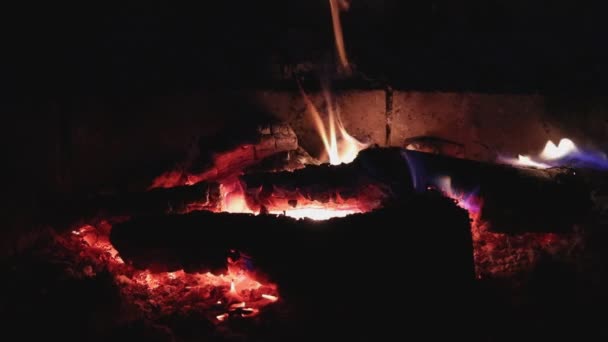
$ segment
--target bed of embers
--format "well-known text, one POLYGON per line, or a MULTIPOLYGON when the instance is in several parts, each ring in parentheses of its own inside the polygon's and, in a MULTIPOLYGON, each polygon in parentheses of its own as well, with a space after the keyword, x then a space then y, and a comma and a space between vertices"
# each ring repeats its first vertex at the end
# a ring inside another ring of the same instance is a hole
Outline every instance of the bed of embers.
POLYGON ((324 138, 331 164, 323 164, 299 147, 296 135, 287 124, 273 124, 254 130, 248 138, 215 148, 207 145, 203 153, 156 178, 149 189, 136 193, 95 195, 90 198, 50 205, 43 225, 11 260, 4 293, 7 297, 4 315, 15 317, 15 328, 26 338, 31 332, 19 324, 31 321, 54 337, 101 340, 132 338, 159 340, 307 340, 311 338, 373 338, 398 331, 408 337, 423 331, 431 338, 448 334, 478 340, 510 340, 531 328, 531 338, 581 336, 579 320, 595 325, 585 310, 605 302, 595 287, 605 284, 603 247, 606 209, 605 171, 574 164, 575 168, 550 165, 523 158, 510 162, 516 166, 474 162, 428 152, 428 139, 404 148, 380 148, 359 143, 351 137, 351 146, 337 146, 335 138, 324 138), (561 331, 543 329, 558 322, 565 325, 561 331))

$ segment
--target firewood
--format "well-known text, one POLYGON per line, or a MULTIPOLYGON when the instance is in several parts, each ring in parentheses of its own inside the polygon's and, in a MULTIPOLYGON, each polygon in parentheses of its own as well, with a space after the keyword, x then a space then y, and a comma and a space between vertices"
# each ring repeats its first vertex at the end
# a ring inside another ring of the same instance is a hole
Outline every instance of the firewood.
POLYGON ((115 225, 111 233, 111 241, 123 259, 136 267, 168 270, 184 268, 193 271, 205 271, 223 265, 228 251, 235 249, 251 257, 254 269, 262 272, 279 285, 281 296, 287 300, 313 301, 325 309, 344 305, 347 312, 355 313, 368 307, 376 315, 378 307, 396 305, 400 301, 422 300, 429 305, 436 300, 453 300, 459 289, 474 280, 471 235, 468 214, 448 199, 438 194, 429 192, 409 196, 384 208, 364 214, 357 214, 325 221, 298 220, 283 216, 195 212, 184 215, 169 215, 137 218, 115 225), (384 301, 374 295, 387 291, 393 294, 384 301), (408 291, 399 284, 404 275, 408 291))
POLYGON ((51 211, 45 219, 53 222, 58 229, 79 226, 93 223, 100 220, 112 221, 138 215, 148 215, 170 213, 182 213, 194 210, 219 210, 221 202, 219 184, 214 182, 200 182, 192 186, 182 186, 171 188, 161 188, 138 192, 98 195, 87 199, 55 204, 57 206, 47 208, 51 211))
POLYGON ((317 165, 310 165, 292 172, 260 173, 245 174, 240 177, 242 187, 245 191, 248 206, 257 212, 269 208, 276 210, 286 210, 294 208, 318 205, 330 207, 355 207, 363 211, 379 207, 382 203, 392 198, 398 198, 400 194, 411 192, 411 183, 409 177, 409 170, 402 157, 400 149, 388 148, 382 149, 378 148, 362 151, 352 163, 333 166, 327 164, 317 165))
POLYGON ((446 189, 460 197, 474 196, 482 200, 480 218, 488 223, 491 231, 508 233, 533 232, 560 232, 571 231, 574 225, 583 221, 591 206, 590 198, 591 188, 575 170, 563 168, 541 169, 478 162, 407 150, 402 153, 412 169, 413 182, 416 188, 423 191, 430 187, 442 187, 442 181, 449 177, 451 189, 446 189))
POLYGON ((480 217, 489 223, 490 231, 514 233, 529 232, 561 232, 570 231, 576 223, 582 222, 592 205, 590 199, 593 187, 583 175, 589 173, 565 168, 541 169, 486 163, 397 148, 373 148, 362 151, 353 163, 334 166, 325 165, 311 166, 292 172, 246 174, 240 177, 242 186, 245 190, 248 205, 255 210, 263 210, 267 208, 278 208, 283 210, 319 203, 331 207, 353 204, 367 210, 375 208, 403 196, 412 191, 425 191, 430 187, 438 188, 456 197, 475 197, 482 200, 480 217), (446 179, 450 180, 449 189, 444 188, 446 179))
POLYGON ((254 165, 263 159, 281 152, 296 150, 298 146, 297 136, 288 124, 267 124, 254 129, 235 130, 228 135, 208 138, 200 142, 199 150, 202 151, 196 157, 173 170, 157 177, 153 183, 152 188, 162 187, 166 188, 205 181, 219 180, 237 175, 245 169, 254 165))

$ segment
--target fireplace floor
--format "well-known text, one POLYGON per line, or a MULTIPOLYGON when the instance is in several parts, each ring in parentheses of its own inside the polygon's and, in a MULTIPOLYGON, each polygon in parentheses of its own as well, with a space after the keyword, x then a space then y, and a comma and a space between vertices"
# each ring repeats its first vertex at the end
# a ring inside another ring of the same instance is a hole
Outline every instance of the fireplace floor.
MULTIPOLYGON (((466 289, 457 277, 467 270, 453 260, 463 245, 454 234, 449 235, 446 226, 454 228, 454 219, 443 219, 446 215, 434 215, 437 205, 425 205, 419 198, 397 214, 409 213, 407 223, 428 228, 404 234, 410 241, 389 237, 389 247, 372 247, 348 258, 351 262, 333 277, 327 272, 324 278, 302 277, 301 266, 295 267, 293 279, 283 277, 284 283, 279 283, 282 299, 276 306, 263 310, 257 317, 231 320, 225 324, 216 324, 188 310, 175 310, 169 315, 152 314, 125 300, 111 272, 87 269, 87 263, 73 254, 53 231, 41 232, 31 247, 3 262, 4 278, 1 287, 2 316, 7 324, 5 331, 26 340, 42 337, 65 340, 90 340, 94 341, 135 339, 157 341, 237 341, 334 340, 339 339, 374 340, 397 336, 416 340, 420 334, 430 339, 461 337, 476 341, 511 341, 515 339, 529 341, 594 340, 599 336, 606 337, 608 333, 601 316, 596 314, 608 301, 605 291, 608 280, 606 252, 602 247, 608 239, 608 235, 597 227, 587 227, 594 243, 587 246, 585 258, 574 264, 563 263, 546 257, 527 273, 512 277, 479 278, 466 289), (436 240, 443 234, 447 241, 436 240)), ((364 215, 376 229, 376 238, 393 230, 396 217, 390 215, 381 220, 364 215)), ((274 266, 280 269, 286 258, 279 259, 274 266)), ((329 261, 325 271, 339 264, 329 261)))
MULTIPOLYGON (((66 274, 65 266, 41 254, 22 255, 10 260, 10 266, 5 265, 4 280, 2 284, 2 314, 5 325, 4 333, 25 340, 32 340, 43 336, 49 339, 89 341, 122 340, 172 341, 216 340, 221 341, 284 341, 287 335, 292 340, 308 340, 361 339, 360 331, 337 317, 328 322, 322 315, 318 321, 286 321, 280 314, 264 317, 264 325, 259 325, 244 321, 234 323, 239 333, 218 332, 216 328, 197 317, 175 316, 170 321, 154 322, 139 316, 135 310, 124 305, 110 274, 97 274, 94 278, 78 279, 66 274)), ((470 341, 506 341, 519 340, 530 341, 603 340, 608 334, 600 310, 607 302, 605 287, 608 282, 605 274, 588 279, 590 274, 554 265, 547 264, 532 272, 528 281, 515 288, 512 281, 481 280, 476 283, 473 299, 469 305, 461 308, 461 315, 453 317, 454 323, 462 326, 470 341)), ((402 329, 402 324, 407 323, 417 313, 408 311, 408 307, 396 307, 390 312, 378 313, 362 312, 363 316, 373 316, 368 327, 376 331, 378 338, 394 332, 403 338, 415 339, 427 329, 443 330, 444 326, 431 319, 421 323, 420 329, 402 329)), ((373 297, 377 300, 388 300, 397 293, 409 291, 405 286, 401 287, 396 278, 388 279, 386 293, 362 294, 357 300, 373 297)), ((442 332, 446 337, 453 336, 450 329, 442 332)))

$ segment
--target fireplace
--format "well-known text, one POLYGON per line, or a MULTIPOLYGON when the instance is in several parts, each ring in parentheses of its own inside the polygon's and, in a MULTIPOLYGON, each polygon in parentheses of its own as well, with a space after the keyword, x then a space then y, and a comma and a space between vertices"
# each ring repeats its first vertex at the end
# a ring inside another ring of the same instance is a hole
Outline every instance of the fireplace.
POLYGON ((64 18, 68 28, 37 18, 32 42, 23 52, 54 51, 48 59, 15 58, 10 100, 2 104, 11 119, 3 135, 14 149, 6 156, 14 175, 7 180, 8 218, 2 257, 5 274, 1 311, 10 330, 29 340, 41 333, 50 338, 83 340, 134 339, 172 341, 207 340, 376 340, 395 335, 433 339, 460 337, 479 341, 573 339, 608 336, 594 311, 605 306, 607 221, 608 127, 605 93, 606 70, 595 24, 601 19, 590 11, 576 16, 569 9, 479 2, 406 4, 397 1, 323 0, 218 5, 213 11, 208 6, 84 11, 81 18, 64 18), (573 19, 577 27, 563 32, 560 17, 573 19))

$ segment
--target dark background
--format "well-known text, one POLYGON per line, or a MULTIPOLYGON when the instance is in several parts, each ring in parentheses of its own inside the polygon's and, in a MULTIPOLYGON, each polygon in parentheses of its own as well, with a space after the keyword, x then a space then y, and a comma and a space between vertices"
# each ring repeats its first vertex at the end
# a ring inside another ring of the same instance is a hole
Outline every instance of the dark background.
MULTIPOLYGON (((117 7, 104 2, 27 4, 11 4, 2 9, 2 62, 0 71, 3 157, 7 173, 3 208, 11 219, 9 226, 27 226, 29 213, 60 197, 132 185, 144 186, 154 176, 183 155, 175 146, 185 146, 197 132, 213 131, 219 123, 218 108, 241 102, 223 93, 227 90, 246 88, 295 88, 289 70, 299 65, 333 70, 334 51, 328 2, 324 0, 202 1, 187 5, 150 2, 141 7, 125 2, 117 7), (196 100, 202 95, 214 100, 201 106, 196 100), (105 156, 104 162, 92 162, 98 154, 105 156), (162 102, 168 96, 178 97, 179 101, 162 102), (158 160, 148 160, 143 157, 153 152, 158 160)), ((342 15, 346 46, 357 73, 345 86, 383 87, 388 84, 398 89, 544 94, 572 104, 575 112, 589 95, 603 99, 608 81, 608 57, 606 16, 601 2, 489 1, 435 1, 353 0, 349 11, 342 15)))
MULTIPOLYGON (((289 1, 267 0, 263 1, 228 1, 200 2, 194 5, 160 4, 110 6, 104 3, 27 5, 3 11, 6 16, 3 45, 4 55, 8 57, 2 79, 9 87, 9 94, 35 97, 56 96, 171 93, 218 86, 231 87, 258 86, 276 81, 276 65, 318 60, 334 52, 328 4, 327 0, 289 1)), ((351 58, 362 72, 373 78, 384 78, 400 88, 532 92, 569 91, 602 91, 608 78, 605 13, 599 3, 571 1, 437 1, 353 0, 351 9, 342 16, 346 45, 351 58)))

